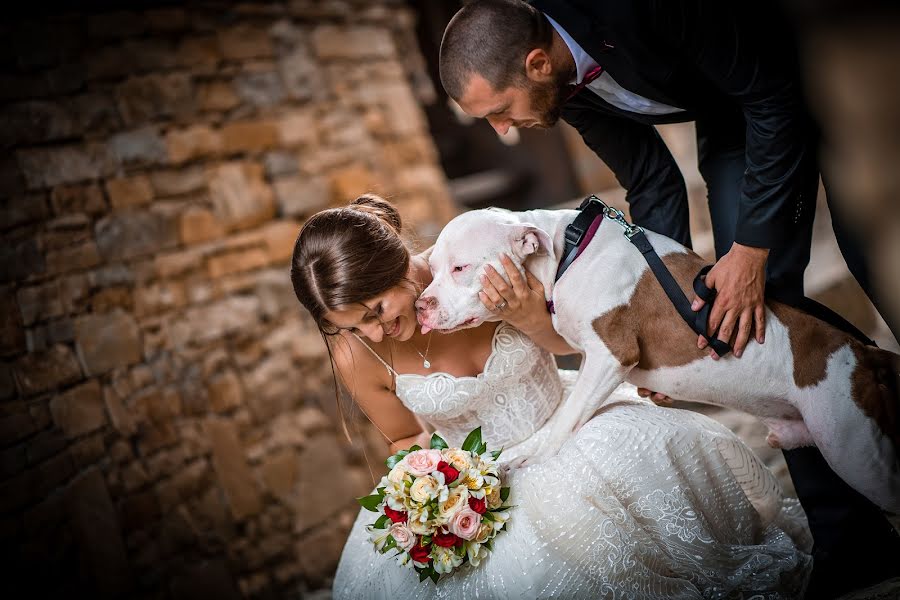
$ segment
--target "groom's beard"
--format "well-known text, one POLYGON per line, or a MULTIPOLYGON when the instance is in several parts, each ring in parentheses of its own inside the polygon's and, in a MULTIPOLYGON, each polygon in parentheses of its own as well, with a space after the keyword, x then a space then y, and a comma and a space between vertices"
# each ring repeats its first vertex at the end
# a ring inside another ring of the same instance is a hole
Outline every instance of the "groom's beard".
POLYGON ((553 82, 541 83, 528 81, 528 91, 531 107, 538 122, 534 127, 547 128, 554 126, 560 118, 562 108, 569 95, 569 87, 565 82, 571 79, 568 73, 557 72, 553 82))

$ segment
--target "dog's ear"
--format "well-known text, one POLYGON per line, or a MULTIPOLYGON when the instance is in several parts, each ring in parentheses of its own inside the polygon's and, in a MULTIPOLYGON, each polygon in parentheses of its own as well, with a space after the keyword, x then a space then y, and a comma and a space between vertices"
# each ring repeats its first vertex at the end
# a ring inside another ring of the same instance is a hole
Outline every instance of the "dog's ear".
POLYGON ((544 256, 548 256, 552 259, 555 259, 552 239, 547 232, 533 225, 527 224, 517 225, 512 240, 512 250, 514 254, 522 260, 531 255, 544 256))

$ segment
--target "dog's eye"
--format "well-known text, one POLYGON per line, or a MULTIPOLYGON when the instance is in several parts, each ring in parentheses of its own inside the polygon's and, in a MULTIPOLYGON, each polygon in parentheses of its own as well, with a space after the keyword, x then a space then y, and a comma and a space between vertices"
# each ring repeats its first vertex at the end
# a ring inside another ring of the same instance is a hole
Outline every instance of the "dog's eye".
POLYGON ((469 265, 458 265, 459 266, 455 266, 453 269, 454 272, 461 272, 465 270, 469 265))

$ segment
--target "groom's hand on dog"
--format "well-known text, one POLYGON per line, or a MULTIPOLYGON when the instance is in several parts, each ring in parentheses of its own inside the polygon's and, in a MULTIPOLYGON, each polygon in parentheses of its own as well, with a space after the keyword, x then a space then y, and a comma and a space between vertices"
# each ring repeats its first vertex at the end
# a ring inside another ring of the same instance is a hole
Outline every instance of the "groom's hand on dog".
MULTIPOLYGON (((765 332, 765 306, 764 301, 765 279, 765 266, 769 250, 764 248, 757 248, 734 243, 730 251, 719 259, 706 276, 706 286, 717 291, 716 297, 708 318, 708 334, 712 335, 718 328, 717 338, 726 343, 733 343, 734 356, 740 358, 753 332, 757 343, 764 344, 765 332)), ((696 295, 691 305, 694 311, 700 310, 706 303, 696 295)), ((703 349, 708 345, 704 337, 698 336, 698 348, 703 349)), ((718 355, 710 349, 710 356, 717 361, 718 355)))

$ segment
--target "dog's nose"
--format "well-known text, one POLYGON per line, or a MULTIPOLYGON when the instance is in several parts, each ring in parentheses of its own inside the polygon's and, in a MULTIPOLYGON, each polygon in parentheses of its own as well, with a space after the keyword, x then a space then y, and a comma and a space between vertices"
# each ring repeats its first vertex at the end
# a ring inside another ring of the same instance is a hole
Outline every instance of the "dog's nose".
POLYGON ((418 312, 422 312, 433 309, 437 306, 437 301, 436 297, 432 296, 426 297, 420 297, 415 303, 415 307, 418 312))

